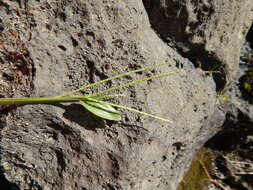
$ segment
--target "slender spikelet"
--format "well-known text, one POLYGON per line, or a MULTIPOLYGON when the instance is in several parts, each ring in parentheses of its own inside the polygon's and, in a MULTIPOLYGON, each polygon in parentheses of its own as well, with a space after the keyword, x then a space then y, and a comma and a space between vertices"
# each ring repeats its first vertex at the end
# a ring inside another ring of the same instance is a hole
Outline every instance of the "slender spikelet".
POLYGON ((168 64, 167 62, 158 64, 149 66, 117 75, 82 87, 81 88, 64 93, 62 95, 54 97, 30 97, 24 98, 26 97, 20 98, 0 98, 0 105, 14 105, 37 104, 49 104, 56 103, 75 102, 79 102, 83 106, 89 111, 95 115, 102 118, 110 120, 120 120, 121 118, 120 114, 115 108, 125 109, 134 112, 147 116, 152 117, 159 120, 171 123, 173 122, 169 120, 162 118, 158 116, 137 110, 129 107, 116 104, 101 100, 103 99, 107 99, 125 96, 121 94, 107 94, 107 93, 129 86, 146 81, 174 75, 179 73, 184 70, 178 70, 171 72, 137 80, 133 80, 127 83, 94 93, 95 94, 86 94, 79 96, 68 96, 76 93, 97 85, 126 76, 131 74, 140 72, 148 70, 153 68, 162 66, 168 64))

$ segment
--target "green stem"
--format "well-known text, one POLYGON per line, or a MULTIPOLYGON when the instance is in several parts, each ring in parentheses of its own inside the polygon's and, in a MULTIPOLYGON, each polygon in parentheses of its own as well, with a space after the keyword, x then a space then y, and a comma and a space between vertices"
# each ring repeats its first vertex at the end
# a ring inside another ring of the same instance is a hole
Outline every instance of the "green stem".
POLYGON ((219 95, 217 96, 220 100, 221 99, 237 104, 240 105, 241 103, 241 102, 235 99, 225 95, 219 95))
POLYGON ((0 105, 17 105, 34 104, 41 104, 52 103, 69 102, 73 102, 81 100, 85 100, 88 99, 84 96, 77 96, 75 97, 40 97, 22 98, 0 98, 0 105))
POLYGON ((52 103, 71 102, 76 102, 81 100, 84 101, 88 99, 88 97, 90 97, 94 99, 112 98, 115 97, 123 96, 125 95, 117 94, 110 94, 112 95, 98 96, 86 95, 80 96, 76 96, 70 97, 72 96, 64 97, 30 97, 12 98, 0 98, 0 105, 16 105, 35 104, 46 104, 52 103))

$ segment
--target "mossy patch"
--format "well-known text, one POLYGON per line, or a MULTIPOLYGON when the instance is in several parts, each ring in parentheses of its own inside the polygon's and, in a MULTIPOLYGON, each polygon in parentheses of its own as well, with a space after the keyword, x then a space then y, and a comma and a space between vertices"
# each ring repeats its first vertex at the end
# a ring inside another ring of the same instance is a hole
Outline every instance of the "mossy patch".
POLYGON ((210 175, 213 173, 212 168, 212 161, 214 157, 213 153, 208 149, 206 148, 202 148, 195 156, 193 159, 192 164, 190 169, 184 177, 177 190, 204 190, 209 188, 207 187, 211 184, 210 179, 210 175))
POLYGON ((241 79, 241 86, 243 90, 244 90, 253 96, 253 66, 251 66, 244 76, 241 79))

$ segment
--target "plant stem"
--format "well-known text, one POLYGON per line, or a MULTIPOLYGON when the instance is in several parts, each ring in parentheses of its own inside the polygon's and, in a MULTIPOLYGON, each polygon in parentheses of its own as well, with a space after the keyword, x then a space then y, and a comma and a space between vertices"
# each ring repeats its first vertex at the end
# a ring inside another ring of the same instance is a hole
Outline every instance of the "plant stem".
POLYGON ((32 97, 10 98, 0 98, 0 105, 16 105, 35 104, 48 104, 53 103, 70 102, 76 102, 81 100, 84 101, 89 99, 87 98, 100 99, 106 98, 121 97, 125 95, 119 94, 109 94, 111 95, 97 96, 87 95, 77 96, 59 97, 32 97))
POLYGON ((52 103, 69 102, 75 102, 80 100, 84 100, 88 99, 84 96, 77 96, 75 97, 38 97, 20 98, 0 98, 0 105, 17 105, 34 104, 43 104, 52 103))
POLYGON ((241 104, 241 102, 235 99, 225 95, 218 95, 217 98, 225 100, 239 105, 241 104))

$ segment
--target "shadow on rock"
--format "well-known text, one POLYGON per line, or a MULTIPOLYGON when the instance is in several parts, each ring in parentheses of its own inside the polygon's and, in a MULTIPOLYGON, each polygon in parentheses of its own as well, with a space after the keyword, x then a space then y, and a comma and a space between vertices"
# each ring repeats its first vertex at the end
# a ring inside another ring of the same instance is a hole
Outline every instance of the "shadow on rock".
POLYGON ((105 126, 105 121, 102 119, 92 114, 79 104, 74 103, 69 105, 55 104, 55 106, 60 107, 66 111, 63 113, 63 117, 67 119, 72 122, 76 123, 81 126, 88 130, 94 130, 97 128, 104 128, 105 126))
POLYGON ((20 190, 20 188, 16 184, 11 182, 7 180, 4 174, 3 168, 1 168, 0 171, 0 183, 1 189, 4 188, 2 189, 9 190, 20 190))

